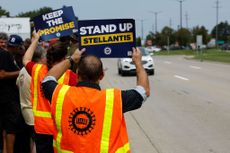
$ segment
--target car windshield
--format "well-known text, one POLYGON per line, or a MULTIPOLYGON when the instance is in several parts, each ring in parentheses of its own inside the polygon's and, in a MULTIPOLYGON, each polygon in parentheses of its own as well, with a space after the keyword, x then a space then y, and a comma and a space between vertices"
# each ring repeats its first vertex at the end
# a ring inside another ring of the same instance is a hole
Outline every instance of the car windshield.
POLYGON ((138 47, 140 50, 142 54, 142 56, 146 56, 150 54, 149 53, 144 47, 138 47))

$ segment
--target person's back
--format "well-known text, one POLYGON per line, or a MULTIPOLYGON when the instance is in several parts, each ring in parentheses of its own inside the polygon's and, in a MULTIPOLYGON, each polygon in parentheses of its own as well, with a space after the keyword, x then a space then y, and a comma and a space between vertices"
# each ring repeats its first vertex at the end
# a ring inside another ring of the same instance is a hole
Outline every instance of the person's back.
POLYGON ((52 68, 48 73, 42 84, 45 95, 48 99, 52 99, 51 111, 54 118, 54 121, 57 128, 57 132, 54 137, 55 151, 60 153, 64 151, 84 153, 88 153, 95 152, 93 153, 105 152, 112 153, 117 152, 122 153, 126 153, 130 151, 128 140, 128 136, 123 113, 140 108, 143 102, 149 95, 149 86, 148 77, 141 63, 141 55, 140 50, 133 49, 133 60, 137 70, 137 84, 136 88, 124 91, 117 89, 111 89, 101 90, 99 83, 104 76, 102 63, 101 60, 94 56, 86 56, 80 59, 81 55, 84 51, 75 51, 75 53, 70 59, 63 61, 52 68), (56 81, 69 66, 72 61, 79 61, 78 66, 78 70, 79 82, 76 87, 71 87, 64 85, 58 85, 56 81))
MULTIPOLYGON (((46 58, 47 59, 46 63, 36 63, 31 61, 35 50, 39 42, 39 34, 35 32, 33 32, 33 39, 31 44, 27 50, 24 56, 23 63, 26 68, 26 69, 31 76, 32 80, 31 79, 32 104, 34 116, 34 123, 35 131, 36 133, 35 138, 37 153, 52 153, 53 151, 53 133, 55 130, 55 126, 54 126, 50 110, 50 104, 49 102, 44 96, 41 89, 41 82, 50 68, 54 65, 63 60, 64 60, 67 53, 67 47, 65 43, 62 43, 58 41, 50 46, 49 47, 47 51, 46 58)), ((72 85, 76 85, 76 74, 67 72, 65 76, 61 80, 62 83, 72 85)))
MULTIPOLYGON (((0 49, 0 71, 9 72, 19 71, 19 70, 14 63, 14 60, 12 55, 8 52, 2 49, 0 49)), ((2 78, 2 80, 0 76, 0 80, 1 87, 0 91, 2 92, 1 95, 3 95, 10 92, 7 91, 12 89, 14 90, 17 90, 15 83, 16 81, 16 77, 12 77, 4 78, 2 78)))
POLYGON ((111 152, 115 152, 120 149, 128 151, 129 149, 128 137, 126 129, 125 121, 122 110, 121 91, 122 90, 116 89, 98 90, 93 88, 85 87, 71 87, 67 86, 59 85, 56 89, 53 96, 52 107, 53 112, 51 113, 56 116, 54 116, 58 131, 54 136, 56 144, 56 152, 60 152, 64 150, 67 150, 80 153, 96 153, 100 150, 111 152), (59 93, 59 89, 64 90, 59 93), (65 99, 61 99, 60 97, 65 97, 65 99), (57 102, 54 101, 58 98, 57 102), (58 124, 63 123, 65 124, 58 124))
MULTIPOLYGON (((2 129, 5 130, 6 134, 5 139, 6 145, 6 149, 8 153, 12 153, 14 148, 15 136, 15 134, 19 131, 18 129, 19 123, 21 123, 20 109, 19 100, 19 96, 18 89, 16 85, 16 79, 18 75, 19 71, 19 68, 17 67, 14 59, 10 52, 8 52, 6 46, 1 46, 0 49, 0 87, 1 85, 0 92, 0 127, 0 133, 2 129)), ((3 44, 7 45, 7 41, 3 44)))

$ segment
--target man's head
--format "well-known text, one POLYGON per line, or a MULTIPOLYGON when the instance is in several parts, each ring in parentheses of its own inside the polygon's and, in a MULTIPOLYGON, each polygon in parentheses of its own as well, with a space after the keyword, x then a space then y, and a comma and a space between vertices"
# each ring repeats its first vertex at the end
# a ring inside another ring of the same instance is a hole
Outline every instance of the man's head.
POLYGON ((99 82, 103 77, 104 76, 103 67, 102 61, 97 57, 92 55, 86 55, 88 56, 83 56, 80 60, 78 66, 78 70, 79 80, 82 81, 86 81, 90 82, 99 83, 99 82))
POLYGON ((146 39, 146 46, 149 47, 153 45, 153 44, 152 40, 148 39, 147 41, 146 39))
POLYGON ((26 51, 29 47, 31 43, 31 39, 30 38, 28 38, 26 39, 25 40, 23 44, 26 51))
POLYGON ((40 45, 38 45, 37 48, 36 48, 32 58, 32 61, 36 63, 42 63, 42 64, 46 63, 46 52, 44 48, 40 45))
POLYGON ((2 49, 7 50, 7 49, 8 35, 6 33, 2 32, 0 32, 0 49, 2 49))
POLYGON ((18 35, 10 35, 8 43, 8 46, 13 47, 18 47, 22 45, 23 45, 23 39, 18 35))
POLYGON ((68 44, 63 42, 57 41, 57 42, 50 46, 49 47, 47 51, 46 57, 47 59, 47 65, 49 69, 52 68, 53 65, 61 61, 66 57, 68 49, 68 44))
POLYGON ((14 54, 19 54, 25 49, 22 49, 23 43, 23 39, 18 35, 10 35, 8 42, 8 51, 12 52, 14 54))

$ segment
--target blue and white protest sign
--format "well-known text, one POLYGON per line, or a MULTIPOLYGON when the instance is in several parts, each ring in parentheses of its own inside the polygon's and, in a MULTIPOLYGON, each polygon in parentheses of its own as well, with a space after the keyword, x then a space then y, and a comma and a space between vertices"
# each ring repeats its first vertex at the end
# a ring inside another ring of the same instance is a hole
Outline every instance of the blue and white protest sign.
POLYGON ((34 25, 36 30, 40 30, 40 34, 41 38, 42 41, 46 41, 51 39, 60 37, 70 35, 75 32, 77 32, 77 21, 73 11, 72 7, 64 7, 60 9, 59 9, 34 17, 32 21, 34 22, 34 25))
POLYGON ((80 49, 85 48, 86 48, 86 54, 91 54, 95 55, 99 57, 130 57, 132 54, 132 47, 135 47, 135 20, 131 19, 111 19, 109 20, 87 20, 79 21, 78 25, 79 27, 78 34, 79 32, 79 45, 80 49))

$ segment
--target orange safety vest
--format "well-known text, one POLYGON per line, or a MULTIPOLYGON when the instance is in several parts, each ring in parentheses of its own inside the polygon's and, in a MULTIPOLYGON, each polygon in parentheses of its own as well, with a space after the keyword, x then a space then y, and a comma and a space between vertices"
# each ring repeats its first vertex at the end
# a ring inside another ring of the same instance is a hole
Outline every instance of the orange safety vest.
MULTIPOLYGON (((32 73, 31 87, 32 101, 32 106, 34 117, 34 126, 36 133, 43 134, 48 134, 53 135, 55 128, 54 123, 51 116, 51 109, 50 102, 45 98, 41 89, 41 83, 46 75, 48 71, 48 67, 46 65, 40 64, 36 64, 33 66, 32 73)), ((69 70, 57 81, 60 83, 64 84, 68 84, 69 82, 70 74, 70 70, 69 70)))
POLYGON ((55 90, 53 94, 51 105, 51 111, 56 127, 57 131, 55 131, 53 144, 55 153, 130 153, 130 149, 124 115, 123 116, 122 108, 121 91, 117 89, 113 89, 99 90, 91 88, 85 87, 72 87, 65 85, 58 85, 55 90))

